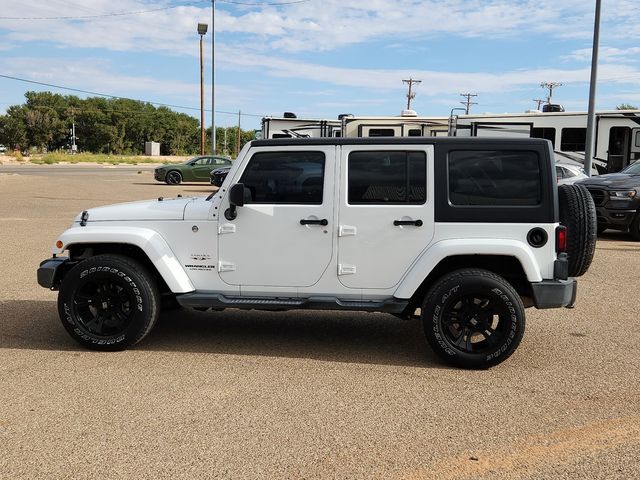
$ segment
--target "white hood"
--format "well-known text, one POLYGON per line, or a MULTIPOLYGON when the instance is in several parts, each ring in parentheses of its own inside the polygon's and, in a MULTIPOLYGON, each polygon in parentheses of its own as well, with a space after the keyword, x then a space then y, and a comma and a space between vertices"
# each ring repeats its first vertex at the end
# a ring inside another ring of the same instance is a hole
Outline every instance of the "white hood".
MULTIPOLYGON (((88 210, 88 222, 101 221, 128 221, 179 220, 183 220, 186 205, 194 200, 193 198, 178 198, 171 199, 131 202, 111 205, 93 208, 88 210)), ((80 222, 82 214, 79 214, 75 219, 76 222, 80 222)))

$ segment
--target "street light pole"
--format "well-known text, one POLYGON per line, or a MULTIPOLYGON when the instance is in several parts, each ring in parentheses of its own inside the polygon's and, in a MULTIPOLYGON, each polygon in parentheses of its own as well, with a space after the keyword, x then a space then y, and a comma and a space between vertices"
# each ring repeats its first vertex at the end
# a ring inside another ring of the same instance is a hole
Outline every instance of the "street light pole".
POLYGON ((212 125, 212 155, 216 155, 216 137, 215 114, 215 0, 212 0, 212 82, 211 103, 212 125))
POLYGON ((585 156, 584 165, 587 175, 591 176, 592 161, 594 152, 595 142, 595 107, 597 83, 597 79, 599 52, 600 26, 601 12, 601 0, 596 0, 592 57, 589 103, 587 130, 585 149, 585 156))
POLYGON ((205 155, 205 146, 206 140, 205 133, 204 120, 205 122, 204 113, 204 75, 203 52, 203 37, 206 33, 208 28, 208 24, 198 23, 198 33, 200 36, 200 40, 199 44, 200 50, 200 96, 201 118, 201 134, 200 151, 200 155, 205 155))

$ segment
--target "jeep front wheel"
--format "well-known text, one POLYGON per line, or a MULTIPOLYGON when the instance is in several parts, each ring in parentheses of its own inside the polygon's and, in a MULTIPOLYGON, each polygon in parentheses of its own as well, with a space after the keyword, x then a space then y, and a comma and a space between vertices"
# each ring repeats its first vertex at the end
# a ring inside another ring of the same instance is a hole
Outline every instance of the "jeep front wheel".
POLYGON ((58 297, 58 310, 64 327, 77 342, 90 349, 114 351, 121 350, 142 340, 149 332, 155 323, 159 313, 159 294, 154 281, 143 265, 127 257, 116 255, 98 255, 81 262, 71 269, 63 280, 58 297))
POLYGON ((474 369, 489 368, 507 359, 514 351, 523 337, 525 326, 524 307, 519 295, 505 279, 489 271, 477 269, 465 269, 452 272, 441 279, 433 286, 425 298, 422 308, 422 317, 426 338, 433 350, 448 363, 458 367, 474 369))

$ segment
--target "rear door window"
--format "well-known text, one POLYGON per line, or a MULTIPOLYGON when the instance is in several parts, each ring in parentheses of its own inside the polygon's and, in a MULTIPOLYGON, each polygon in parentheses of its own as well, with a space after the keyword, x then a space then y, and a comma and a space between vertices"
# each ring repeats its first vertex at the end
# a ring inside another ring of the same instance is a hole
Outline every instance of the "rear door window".
POLYGON ((361 152, 352 152, 348 159, 348 201, 350 205, 363 204, 424 204, 426 200, 426 152, 390 151, 363 151, 361 152))

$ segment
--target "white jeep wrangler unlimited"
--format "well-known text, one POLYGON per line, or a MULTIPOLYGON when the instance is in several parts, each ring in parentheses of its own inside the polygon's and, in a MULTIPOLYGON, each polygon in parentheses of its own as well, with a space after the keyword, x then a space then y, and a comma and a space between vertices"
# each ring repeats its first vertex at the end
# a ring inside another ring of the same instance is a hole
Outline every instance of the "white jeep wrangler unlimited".
POLYGON ((469 138, 336 139, 265 140, 252 142, 243 149, 220 189, 208 197, 163 199, 102 207, 82 212, 54 244, 53 258, 43 261, 37 275, 41 286, 59 291, 58 304, 62 324, 76 341, 91 349, 118 350, 140 342, 153 327, 165 299, 184 307, 280 310, 299 309, 353 310, 390 313, 406 318, 421 318, 429 345, 449 363, 466 368, 487 368, 508 358, 520 342, 525 328, 525 307, 549 308, 573 306, 576 295, 576 277, 586 272, 594 254, 596 231, 595 209, 590 195, 582 186, 557 186, 551 146, 545 139, 504 140, 469 138))

